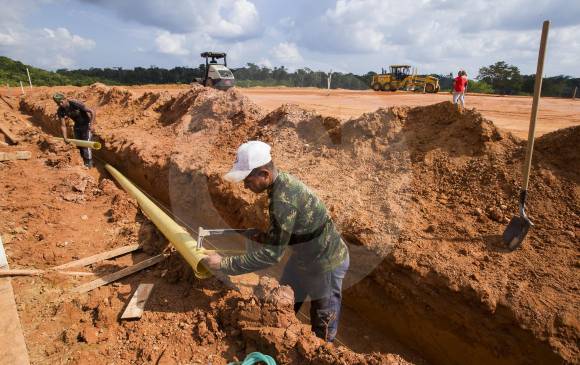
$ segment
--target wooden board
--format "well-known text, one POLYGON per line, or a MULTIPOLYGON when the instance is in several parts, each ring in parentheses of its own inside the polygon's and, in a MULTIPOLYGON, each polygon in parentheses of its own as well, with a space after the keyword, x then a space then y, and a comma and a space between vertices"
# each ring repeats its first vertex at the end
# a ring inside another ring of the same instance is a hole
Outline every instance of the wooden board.
POLYGON ((19 151, 15 152, 0 152, 0 161, 21 160, 26 160, 31 158, 31 152, 27 151, 19 151))
POLYGON ((137 244, 120 247, 109 251, 108 251, 84 258, 70 262, 51 268, 51 270, 60 270, 68 268, 84 266, 92 264, 97 262, 115 257, 138 250, 141 247, 137 244))
POLYGON ((120 319, 136 319, 141 318, 147 301, 152 291, 154 284, 140 284, 134 293, 120 319))
POLYGON ((103 277, 85 284, 76 287, 72 289, 73 292, 78 293, 84 293, 92 290, 132 274, 163 261, 167 256, 160 254, 118 271, 111 274, 106 275, 103 277))
POLYGON ((9 129, 5 126, 1 124, 0 125, 0 132, 2 132, 13 144, 17 144, 19 143, 19 139, 11 133, 9 129))
POLYGON ((56 271, 36 269, 8 269, 0 271, 0 277, 28 276, 36 276, 49 273, 65 275, 74 276, 93 276, 97 274, 90 272, 82 272, 60 271, 56 271))
MULTIPOLYGON (((29 365, 29 358, 17 310, 10 278, 0 278, 0 360, 1 364, 16 364, 29 365)), ((2 242, 0 237, 0 271, 8 268, 2 242)))
POLYGON ((7 100, 6 99, 4 96, 0 95, 0 99, 2 99, 10 108, 10 109, 14 110, 14 106, 7 100))

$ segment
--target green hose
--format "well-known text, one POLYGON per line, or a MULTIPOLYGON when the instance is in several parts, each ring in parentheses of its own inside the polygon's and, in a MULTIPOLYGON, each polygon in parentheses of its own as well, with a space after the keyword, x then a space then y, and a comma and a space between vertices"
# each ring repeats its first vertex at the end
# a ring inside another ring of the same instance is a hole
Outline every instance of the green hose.
POLYGON ((244 360, 245 361, 239 362, 234 362, 227 364, 230 365, 252 365, 257 364, 261 362, 265 363, 267 365, 276 365, 275 361, 271 356, 263 354, 259 352, 253 352, 249 354, 248 354, 244 360))

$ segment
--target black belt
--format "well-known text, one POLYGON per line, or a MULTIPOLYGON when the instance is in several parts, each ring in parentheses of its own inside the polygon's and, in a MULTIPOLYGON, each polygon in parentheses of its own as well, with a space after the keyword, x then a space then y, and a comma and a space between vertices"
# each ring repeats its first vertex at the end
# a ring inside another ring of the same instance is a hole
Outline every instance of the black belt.
POLYGON ((310 233, 304 234, 292 234, 289 241, 289 245, 293 245, 301 243, 304 243, 313 240, 321 235, 326 227, 326 225, 330 222, 330 218, 327 217, 326 221, 319 227, 314 231, 310 233))

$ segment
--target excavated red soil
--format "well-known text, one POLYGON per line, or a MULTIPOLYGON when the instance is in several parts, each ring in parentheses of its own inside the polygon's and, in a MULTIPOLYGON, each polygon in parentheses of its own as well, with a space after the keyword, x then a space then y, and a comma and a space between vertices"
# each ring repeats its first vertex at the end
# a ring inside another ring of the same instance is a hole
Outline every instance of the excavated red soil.
MULTIPOLYGON (((526 144, 518 138, 502 132, 473 109, 460 114, 447 102, 424 107, 381 109, 347 121, 324 117, 288 104, 267 114, 234 89, 223 92, 196 86, 177 95, 135 92, 97 84, 68 93, 97 109, 96 135, 106 143, 99 154, 160 200, 171 205, 171 210, 191 227, 265 227, 265 196, 257 197, 220 179, 231 165, 238 144, 256 138, 272 144, 274 160, 283 169, 301 178, 321 196, 352 248, 354 263, 348 278, 345 302, 368 320, 363 326, 373 326, 389 333, 434 363, 555 363, 579 361, 580 308, 578 263, 580 226, 579 153, 579 126, 557 131, 537 139, 527 210, 535 224, 522 248, 510 253, 502 247, 500 236, 510 217, 517 212, 517 199, 526 144)), ((20 108, 47 132, 59 133, 49 88, 21 100, 20 108)))
MULTIPOLYGON (((253 290, 231 290, 216 279, 194 280, 191 270, 175 252, 166 262, 83 295, 74 294, 69 291, 82 282, 93 279, 65 277, 50 273, 40 278, 21 277, 13 279, 19 313, 32 364, 145 364, 224 364, 244 358, 247 353, 258 350, 270 354, 281 364, 385 364, 402 365, 410 363, 397 354, 357 354, 345 347, 326 344, 320 340, 294 315, 291 288, 279 286, 275 280, 264 277, 253 290), (154 283, 155 287, 142 318, 137 321, 120 321, 119 317, 138 283, 154 283)), ((47 268, 128 244, 140 243, 143 248, 136 253, 75 270, 107 274, 163 251, 168 243, 142 214, 136 204, 108 178, 103 170, 87 170, 81 167, 80 157, 73 148, 52 140, 38 128, 21 119, 17 113, 6 111, 9 128, 22 139, 18 146, 2 146, 3 150, 30 150, 34 156, 31 160, 0 163, 0 177, 5 193, 0 201, 0 228, 11 268, 47 268)))

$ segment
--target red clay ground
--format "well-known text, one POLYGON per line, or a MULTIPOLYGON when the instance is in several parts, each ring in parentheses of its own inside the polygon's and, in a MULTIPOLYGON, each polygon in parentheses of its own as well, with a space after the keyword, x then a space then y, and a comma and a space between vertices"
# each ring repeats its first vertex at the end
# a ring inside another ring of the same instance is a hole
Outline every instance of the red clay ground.
MULTIPOLYGON (((188 88, 174 87, 165 92, 150 87, 126 89, 94 85, 88 88, 66 88, 70 95, 97 109, 97 137, 106 142, 99 156, 116 166, 158 199, 171 206, 172 212, 192 227, 264 227, 266 201, 223 181, 220 176, 229 168, 238 144, 252 138, 271 142, 277 165, 301 178, 322 197, 350 246, 353 260, 344 302, 362 321, 342 321, 359 336, 367 330, 386 333, 432 363, 451 364, 474 363, 578 363, 580 302, 578 293, 579 217, 580 126, 550 133, 537 140, 528 208, 536 225, 522 248, 512 253, 504 249, 499 238, 510 216, 517 212, 517 197, 525 146, 522 140, 498 128, 475 110, 460 114, 448 103, 413 108, 399 107, 378 110, 350 120, 322 116, 295 106, 283 106, 269 113, 234 89, 226 93, 200 87, 188 88)), ((20 110, 47 133, 59 133, 50 96, 55 89, 40 89, 20 102, 20 110)), ((392 342, 368 337, 374 349, 392 353, 392 342)), ((151 317, 168 328, 175 328, 174 318, 151 317)), ((22 250, 12 266, 28 264, 22 250)), ((403 356, 417 363, 422 359, 405 349, 403 356)), ((115 287, 102 290, 104 299, 116 295, 115 287)), ((13 189, 31 177, 14 177, 13 189)), ((60 159, 63 151, 55 151, 49 158, 60 159)), ((194 281, 193 288, 207 285, 194 281)), ((75 228, 69 225, 62 234, 75 228)), ((116 305, 121 308, 125 296, 116 305)), ((67 189, 57 188, 56 195, 67 189)))
MULTIPOLYGON (((323 344, 294 316, 290 293, 274 281, 264 281, 256 287, 259 297, 247 290, 240 293, 231 290, 215 279, 202 281, 194 280, 191 272, 174 252, 169 261, 86 294, 74 294, 70 292, 73 287, 94 278, 76 278, 52 274, 41 277, 17 277, 13 281, 17 305, 32 364, 209 364, 224 364, 244 357, 248 353, 258 349, 272 355, 282 364, 308 363, 333 364, 408 364, 397 354, 358 355, 345 348, 323 344), (120 321, 119 317, 134 290, 142 282, 154 283, 155 287, 143 318, 138 321, 120 321)), ((29 150, 34 155, 31 160, 0 163, 0 177, 4 193, 0 202, 0 229, 12 268, 48 268, 124 245, 140 243, 144 249, 134 254, 96 264, 82 270, 95 272, 101 275, 115 271, 160 252, 167 244, 123 191, 118 189, 102 169, 88 170, 82 167, 80 158, 73 148, 51 141, 45 133, 30 124, 21 114, 1 105, 2 123, 23 140, 18 146, 1 146, 2 151, 29 150)))

